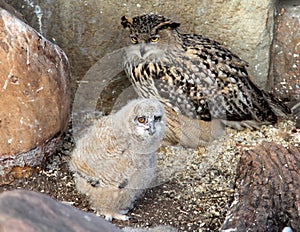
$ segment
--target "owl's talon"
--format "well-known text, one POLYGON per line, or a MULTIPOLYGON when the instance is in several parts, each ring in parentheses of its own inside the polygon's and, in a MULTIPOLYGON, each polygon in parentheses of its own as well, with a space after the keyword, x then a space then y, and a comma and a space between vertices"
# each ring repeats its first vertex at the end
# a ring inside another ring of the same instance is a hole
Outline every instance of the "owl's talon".
POLYGON ((121 221, 126 221, 130 219, 130 217, 123 214, 116 213, 114 214, 105 214, 104 217, 105 215, 105 220, 110 221, 112 221, 112 219, 123 220, 121 221))
POLYGON ((111 214, 107 215, 105 215, 105 220, 110 221, 112 221, 112 217, 113 218, 111 214))
POLYGON ((116 214, 115 216, 114 214, 114 218, 119 220, 126 221, 130 219, 130 217, 125 215, 120 214, 116 214))

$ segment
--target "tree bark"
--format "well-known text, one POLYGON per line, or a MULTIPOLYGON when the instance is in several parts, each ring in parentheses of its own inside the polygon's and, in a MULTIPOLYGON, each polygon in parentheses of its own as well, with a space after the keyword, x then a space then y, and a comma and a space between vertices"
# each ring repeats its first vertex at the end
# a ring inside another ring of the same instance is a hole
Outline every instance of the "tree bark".
POLYGON ((252 150, 244 151, 239 164, 237 172, 236 190, 234 199, 221 230, 223 231, 233 229, 236 231, 281 231, 284 227, 289 226, 295 231, 299 231, 300 227, 300 176, 299 172, 300 168, 300 151, 299 147, 290 146, 289 149, 275 143, 270 143, 264 143, 252 150))

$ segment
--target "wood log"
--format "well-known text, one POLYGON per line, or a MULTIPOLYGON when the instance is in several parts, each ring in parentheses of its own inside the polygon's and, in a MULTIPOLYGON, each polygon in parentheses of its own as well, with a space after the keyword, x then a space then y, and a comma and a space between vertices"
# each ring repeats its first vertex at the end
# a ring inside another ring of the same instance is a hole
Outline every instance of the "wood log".
POLYGON ((221 231, 281 231, 286 227, 290 227, 294 231, 300 231, 300 148, 293 146, 286 148, 273 142, 269 143, 266 142, 252 150, 244 151, 239 164, 237 172, 236 190, 234 200, 229 210, 225 221, 222 227, 221 231))

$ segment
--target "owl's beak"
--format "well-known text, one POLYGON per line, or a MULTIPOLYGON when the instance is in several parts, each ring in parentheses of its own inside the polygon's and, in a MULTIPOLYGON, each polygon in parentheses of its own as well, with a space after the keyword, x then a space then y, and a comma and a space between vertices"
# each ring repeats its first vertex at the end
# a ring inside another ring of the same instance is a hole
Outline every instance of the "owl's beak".
POLYGON ((149 124, 149 128, 147 129, 149 133, 149 135, 153 135, 156 131, 155 122, 154 121, 150 123, 149 124))
POLYGON ((140 52, 142 58, 146 52, 145 47, 145 42, 142 42, 140 46, 140 52))

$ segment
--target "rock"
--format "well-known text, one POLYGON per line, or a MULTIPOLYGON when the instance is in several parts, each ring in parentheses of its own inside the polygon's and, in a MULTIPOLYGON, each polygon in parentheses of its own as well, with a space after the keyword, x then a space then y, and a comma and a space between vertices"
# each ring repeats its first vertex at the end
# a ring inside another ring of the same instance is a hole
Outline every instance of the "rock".
POLYGON ((223 0, 209 1, 150 1, 138 2, 133 0, 125 1, 112 0, 106 1, 75 1, 71 0, 61 1, 43 1, 33 0, 29 1, 9 0, 11 4, 25 16, 29 23, 46 37, 55 40, 67 53, 74 68, 73 73, 74 79, 82 79, 86 71, 96 62, 107 53, 116 50, 124 45, 124 33, 120 24, 120 17, 124 15, 133 16, 152 12, 162 14, 181 23, 180 32, 197 33, 219 41, 241 57, 249 62, 249 71, 257 84, 264 88, 267 81, 270 57, 270 47, 273 39, 274 13, 276 0, 260 0, 246 1, 242 0, 228 1, 223 0))
POLYGON ((158 227, 150 228, 133 228, 127 227, 122 230, 125 232, 178 232, 178 230, 172 227, 168 226, 156 226, 158 227))
POLYGON ((278 96, 284 99, 293 100, 300 100, 300 2, 296 0, 297 1, 281 1, 276 18, 276 28, 274 42, 274 46, 272 52, 272 58, 273 62, 269 83, 269 88, 278 96))
POLYGON ((18 166, 23 167, 33 167, 41 164, 45 157, 53 154, 56 150, 57 146, 61 141, 61 135, 67 125, 70 109, 70 69, 67 57, 63 51, 56 45, 50 42, 25 23, 0 7, 0 117, 0 177, 11 171, 12 167, 18 166))
POLYGON ((127 227, 122 230, 100 217, 93 214, 82 211, 74 207, 57 201, 44 194, 25 190, 14 190, 1 193, 0 196, 0 225, 1 231, 17 232, 22 231, 32 231, 41 232, 48 231, 71 232, 123 232, 176 232, 177 229, 167 226, 159 226, 152 228, 145 229, 141 228, 136 229, 127 227))
POLYGON ((235 198, 229 210, 221 231, 281 231, 288 226, 294 231, 298 231, 300 227, 300 200, 299 196, 300 190, 300 151, 299 147, 290 146, 288 149, 273 142, 266 142, 252 150, 244 151, 238 166, 237 175, 235 198))
POLYGON ((72 232, 82 232, 86 231, 91 232, 120 232, 122 231, 110 223, 99 217, 90 213, 87 213, 79 210, 74 207, 60 203, 43 194, 24 190, 15 190, 2 193, 0 196, 0 225, 1 231, 19 232, 20 231, 33 231, 40 232, 49 231, 72 232))

